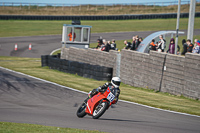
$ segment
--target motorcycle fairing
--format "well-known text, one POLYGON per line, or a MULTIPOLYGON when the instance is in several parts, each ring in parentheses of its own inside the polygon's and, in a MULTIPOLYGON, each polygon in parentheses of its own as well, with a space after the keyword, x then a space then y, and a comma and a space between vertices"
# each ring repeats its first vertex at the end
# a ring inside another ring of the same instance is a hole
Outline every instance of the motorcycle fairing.
MULTIPOLYGON (((87 104, 87 108, 86 108, 85 112, 90 115, 93 115, 94 110, 98 104, 100 100, 101 101, 103 99, 107 99, 107 96, 109 92, 110 94, 110 90, 108 86, 107 92, 106 90, 103 94, 100 92, 88 100, 87 104)), ((108 100, 104 100, 102 101, 106 101, 108 100)))

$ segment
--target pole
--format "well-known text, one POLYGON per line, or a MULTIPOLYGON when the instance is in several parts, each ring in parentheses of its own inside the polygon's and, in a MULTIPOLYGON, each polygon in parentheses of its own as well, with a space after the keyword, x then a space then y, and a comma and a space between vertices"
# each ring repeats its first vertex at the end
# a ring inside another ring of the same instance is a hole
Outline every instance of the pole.
POLYGON ((178 7, 177 16, 177 20, 176 31, 176 35, 175 48, 175 55, 177 55, 177 51, 178 41, 178 37, 179 27, 180 13, 181 0, 179 0, 178 3, 178 7))
POLYGON ((196 0, 190 0, 190 6, 189 15, 188 30, 187 35, 187 39, 190 39, 192 43, 193 41, 193 36, 194 26, 195 12, 196 0))

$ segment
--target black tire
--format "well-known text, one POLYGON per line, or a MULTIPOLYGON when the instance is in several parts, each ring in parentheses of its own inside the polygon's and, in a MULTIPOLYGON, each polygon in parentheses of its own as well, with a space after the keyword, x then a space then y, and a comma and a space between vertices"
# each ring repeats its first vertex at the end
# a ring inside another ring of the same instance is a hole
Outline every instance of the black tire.
POLYGON ((87 106, 84 102, 83 104, 80 104, 82 105, 78 108, 77 113, 76 113, 79 118, 82 118, 86 115, 85 110, 87 106))
POLYGON ((97 119, 103 115, 107 109, 109 105, 108 102, 102 102, 101 105, 97 105, 100 106, 101 106, 101 107, 94 110, 93 115, 93 119, 97 119), (95 112, 96 111, 98 112, 95 112))

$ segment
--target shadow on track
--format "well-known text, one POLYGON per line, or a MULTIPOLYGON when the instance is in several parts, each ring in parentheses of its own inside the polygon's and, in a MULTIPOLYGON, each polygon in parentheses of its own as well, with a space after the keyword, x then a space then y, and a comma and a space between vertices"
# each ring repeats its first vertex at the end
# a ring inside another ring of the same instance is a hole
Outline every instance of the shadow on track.
POLYGON ((155 122, 143 121, 138 121, 130 120, 116 119, 103 118, 99 118, 99 120, 113 121, 117 121, 128 122, 136 123, 143 122, 153 123, 155 122))

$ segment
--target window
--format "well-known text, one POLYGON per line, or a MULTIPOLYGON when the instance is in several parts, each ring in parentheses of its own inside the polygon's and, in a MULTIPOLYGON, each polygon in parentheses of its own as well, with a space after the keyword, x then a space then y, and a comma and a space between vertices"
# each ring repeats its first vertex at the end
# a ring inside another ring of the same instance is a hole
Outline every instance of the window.
POLYGON ((72 41, 72 38, 74 38, 73 35, 73 31, 72 27, 67 27, 67 41, 72 41))
POLYGON ((87 28, 83 28, 83 38, 82 42, 88 42, 89 33, 89 29, 87 28))
POLYGON ((77 42, 81 42, 81 33, 82 27, 75 27, 74 30, 74 41, 77 42))

